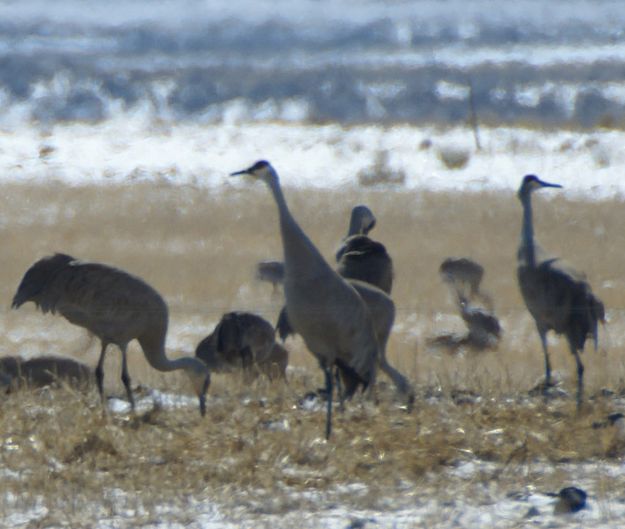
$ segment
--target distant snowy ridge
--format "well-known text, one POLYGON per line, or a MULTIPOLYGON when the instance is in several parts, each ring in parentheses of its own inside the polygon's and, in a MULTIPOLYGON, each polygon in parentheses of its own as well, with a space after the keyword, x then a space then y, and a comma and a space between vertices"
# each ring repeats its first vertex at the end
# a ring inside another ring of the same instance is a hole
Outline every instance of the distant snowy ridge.
POLYGON ((211 123, 221 121, 234 103, 241 102, 250 110, 250 120, 285 119, 303 122, 457 124, 469 119, 469 83, 479 118, 493 125, 533 125, 625 128, 625 10, 618 1, 553 0, 546 4, 537 0, 501 1, 494 10, 492 0, 395 2, 376 0, 299 0, 274 2, 175 0, 164 2, 135 1, 60 0, 53 5, 39 0, 0 3, 0 127, 34 121, 46 125, 68 121, 99 122, 144 109, 162 121, 211 123))

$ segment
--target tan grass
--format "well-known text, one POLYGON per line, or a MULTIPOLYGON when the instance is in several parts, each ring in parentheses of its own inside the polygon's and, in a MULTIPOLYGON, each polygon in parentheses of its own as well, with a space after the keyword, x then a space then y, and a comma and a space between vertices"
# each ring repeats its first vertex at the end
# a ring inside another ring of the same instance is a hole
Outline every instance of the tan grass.
MULTIPOLYGON (((523 306, 515 280, 515 258, 521 209, 513 193, 462 195, 401 191, 286 191, 288 200, 299 221, 329 260, 345 231, 350 209, 356 202, 369 204, 379 220, 374 236, 385 243, 397 266, 394 297, 398 310, 397 324, 389 345, 389 358, 418 384, 419 403, 413 415, 407 415, 394 404, 394 393, 381 375, 378 407, 358 399, 337 416, 332 442, 321 441, 324 413, 296 410, 297 398, 322 383, 316 364, 299 339, 288 342, 293 367, 288 387, 260 382, 250 388, 228 377, 214 376, 207 419, 201 420, 196 409, 158 410, 134 418, 102 416, 95 390, 85 397, 63 390, 38 394, 19 393, 4 397, 0 409, 2 467, 20 478, 1 480, 5 513, 15 509, 6 496, 13 491, 22 510, 44 501, 48 525, 90 526, 84 519, 85 505, 97 505, 99 519, 116 516, 126 508, 140 524, 158 519, 157 506, 168 501, 184 507, 192 499, 210 498, 260 511, 285 512, 310 502, 288 491, 317 490, 357 505, 382 506, 384 496, 406 497, 405 482, 435 489, 441 498, 447 495, 445 471, 466 460, 493 462, 494 469, 473 479, 498 479, 502 487, 530 484, 556 488, 557 480, 535 471, 536 467, 570 461, 615 461, 625 453, 609 429, 591 428, 614 408, 611 399, 592 399, 582 415, 576 416, 572 399, 549 403, 521 398, 542 374, 542 356, 533 324, 523 306), (486 267, 484 286, 493 296, 506 333, 498 352, 453 357, 427 349, 425 339, 454 325, 454 308, 437 273, 440 262, 450 255, 472 257, 486 267), (341 497, 334 487, 351 481, 367 484, 366 495, 341 497), (450 396, 459 389, 479 393, 480 399, 474 404, 456 405, 450 396), (285 420, 289 431, 272 431, 267 424, 285 420)), ((171 312, 170 355, 189 354, 227 309, 253 310, 274 321, 282 301, 254 279, 255 262, 281 256, 275 207, 265 187, 217 191, 146 184, 98 188, 5 184, 0 201, 3 265, 0 269, 2 355, 67 354, 94 365, 98 348, 83 332, 58 317, 36 313, 31 305, 14 312, 7 307, 23 273, 34 260, 55 250, 111 264, 142 276, 167 298, 171 312)), ((617 200, 598 203, 572 202, 562 192, 549 202, 537 196, 535 210, 537 235, 545 248, 583 270, 608 308, 608 335, 602 351, 585 353, 589 395, 604 387, 621 392, 625 386, 623 343, 625 207, 617 200)), ((136 345, 132 345, 130 370, 133 381, 171 391, 189 392, 184 376, 159 374, 148 367, 136 345)), ((565 376, 564 388, 573 389, 573 362, 562 340, 552 341, 554 366, 565 376)), ((112 351, 106 367, 107 392, 121 394, 118 354, 112 351)), ((604 480, 599 485, 615 489, 604 480)))

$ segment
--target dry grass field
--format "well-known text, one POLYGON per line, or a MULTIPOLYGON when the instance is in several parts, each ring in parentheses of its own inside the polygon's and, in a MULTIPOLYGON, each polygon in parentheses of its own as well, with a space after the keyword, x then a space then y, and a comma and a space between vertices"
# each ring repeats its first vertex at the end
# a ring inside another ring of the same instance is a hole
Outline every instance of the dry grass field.
MULTIPOLYGON (((136 415, 102 413, 95 389, 85 396, 68 390, 11 393, 0 400, 1 461, 0 518, 13 527, 93 527, 96 520, 106 527, 207 526, 212 505, 243 526, 277 525, 268 516, 336 507, 391 510, 422 503, 431 497, 436 505, 452 505, 462 496, 468 504, 481 505, 520 491, 555 490, 576 481, 575 465, 594 465, 584 478, 602 517, 610 523, 613 503, 624 501, 625 476, 600 470, 623 461, 625 449, 612 429, 592 427, 622 406, 625 389, 625 271, 625 210, 621 201, 594 203, 569 201, 564 190, 543 191, 535 200, 536 234, 543 247, 583 270, 607 308, 608 323, 596 353, 588 341, 585 356, 588 401, 580 415, 574 405, 574 363, 562 339, 551 339, 552 360, 570 396, 548 402, 527 395, 544 371, 538 337, 518 291, 514 264, 522 209, 513 193, 464 195, 372 190, 305 191, 285 188, 292 212, 329 260, 346 229, 349 212, 356 203, 367 203, 379 219, 374 236, 385 243, 395 262, 397 321, 387 350, 391 362, 416 382, 418 401, 412 415, 402 411, 384 375, 380 375, 379 406, 358 398, 335 416, 335 431, 329 444, 322 440, 324 412, 297 409, 298 397, 322 384, 321 373, 299 339, 286 342, 291 354, 288 386, 259 381, 250 387, 233 377, 215 375, 209 393, 207 417, 201 419, 194 404, 173 409, 157 406, 139 410, 136 415), (449 255, 472 257, 486 267, 484 286, 492 296, 505 333, 498 351, 452 355, 427 348, 427 338, 442 332, 462 330, 462 322, 437 272, 440 262, 449 255), (479 465, 468 477, 456 471, 468 463, 479 465)), ((58 182, 47 185, 5 184, 0 199, 0 240, 3 256, 0 278, 1 355, 65 354, 94 366, 100 345, 59 316, 41 315, 31 303, 15 312, 8 307, 24 271, 39 257, 58 250, 86 260, 103 261, 141 276, 161 292, 169 303, 171 323, 167 344, 170 356, 190 354, 226 310, 252 310, 274 321, 283 300, 253 278, 256 261, 282 256, 275 205, 262 184, 228 183, 222 191, 144 183, 98 187, 69 187, 58 182)), ((134 342, 129 350, 132 382, 168 393, 192 393, 184 375, 153 372, 134 342)), ((106 363, 107 394, 122 396, 117 350, 111 348, 106 363)), ((434 507, 423 525, 434 527, 442 515, 434 507)))

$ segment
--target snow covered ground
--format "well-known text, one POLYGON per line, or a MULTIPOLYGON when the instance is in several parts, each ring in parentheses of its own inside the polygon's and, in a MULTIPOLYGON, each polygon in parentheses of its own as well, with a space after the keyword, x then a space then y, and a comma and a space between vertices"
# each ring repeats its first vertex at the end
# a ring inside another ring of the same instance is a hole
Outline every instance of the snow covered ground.
POLYGON ((44 131, 32 126, 18 127, 0 132, 0 179, 7 181, 26 181, 42 183, 48 180, 58 180, 76 185, 128 183, 139 180, 153 180, 174 185, 196 185, 218 189, 237 184, 226 177, 230 172, 246 167, 258 159, 269 159, 280 173, 284 187, 307 187, 330 188, 359 185, 359 176, 402 177, 403 183, 390 184, 409 190, 461 191, 516 190, 523 175, 531 173, 562 184, 568 197, 595 199, 624 197, 625 185, 622 169, 625 163, 625 133, 616 131, 576 132, 497 128, 480 130, 481 151, 476 151, 472 130, 464 128, 440 129, 401 125, 388 127, 373 125, 343 127, 339 125, 308 125, 293 123, 241 123, 249 109, 242 102, 240 108, 233 107, 225 123, 210 125, 186 124, 155 124, 139 116, 107 121, 99 125, 58 124, 44 131), (455 168, 449 168, 444 159, 461 159, 455 168))

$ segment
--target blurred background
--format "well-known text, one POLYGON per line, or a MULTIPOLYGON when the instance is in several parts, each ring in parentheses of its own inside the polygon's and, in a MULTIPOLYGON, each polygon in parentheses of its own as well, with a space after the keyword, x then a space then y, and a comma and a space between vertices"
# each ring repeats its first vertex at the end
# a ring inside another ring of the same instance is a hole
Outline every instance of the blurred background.
POLYGON ((478 118, 493 125, 519 125, 541 127, 622 127, 625 113, 625 10, 619 1, 554 0, 549 2, 534 0, 411 0, 303 0, 263 2, 240 0, 96 1, 56 0, 3 1, 0 6, 0 125, 34 121, 44 126, 65 121, 99 122, 121 114, 139 113, 168 122, 189 121, 207 123, 280 119, 301 122, 455 124, 469 119, 471 89, 478 118))

